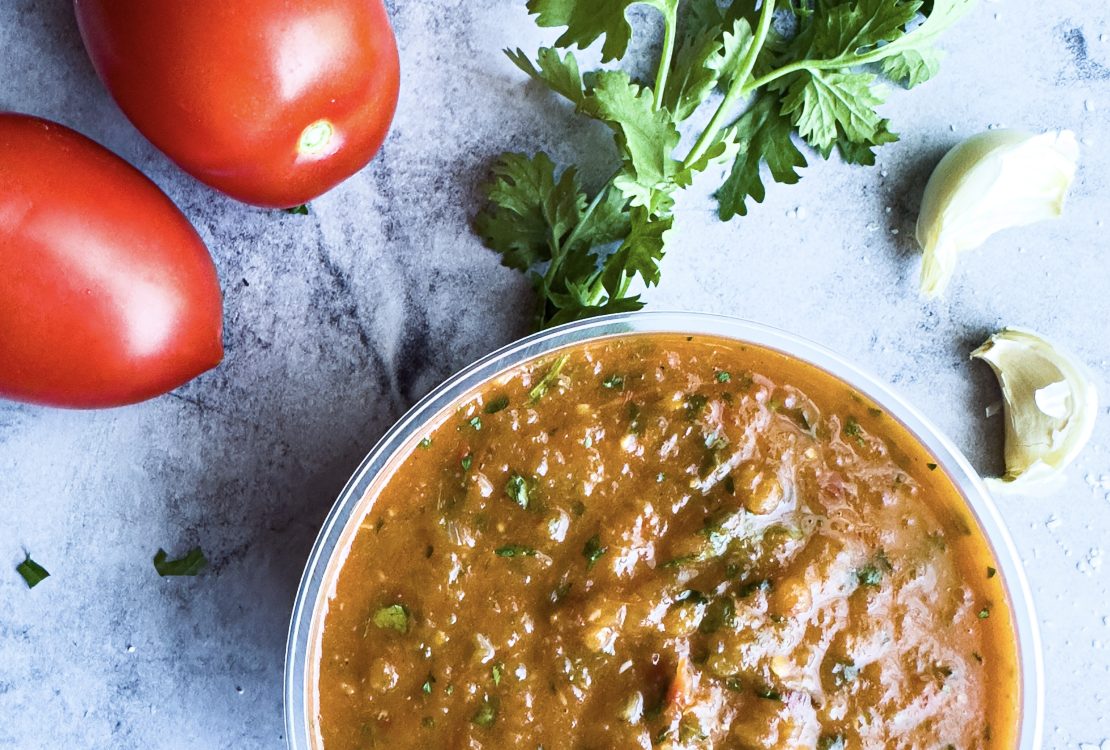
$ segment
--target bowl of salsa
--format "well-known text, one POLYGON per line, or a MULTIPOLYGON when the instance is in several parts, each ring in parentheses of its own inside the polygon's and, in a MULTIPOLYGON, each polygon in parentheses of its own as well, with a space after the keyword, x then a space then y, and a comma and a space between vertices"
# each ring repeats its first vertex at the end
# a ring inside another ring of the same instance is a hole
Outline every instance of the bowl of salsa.
POLYGON ((996 748, 1038 750, 1043 722, 1043 670, 1035 615, 1018 555, 992 500, 970 464, 916 409, 853 364, 815 344, 771 328, 730 318, 686 313, 633 313, 590 320, 539 333, 487 356, 434 390, 388 431, 350 480, 322 528, 301 582, 288 640, 285 694, 287 742, 295 750, 368 750, 372 748, 718 749, 996 748))

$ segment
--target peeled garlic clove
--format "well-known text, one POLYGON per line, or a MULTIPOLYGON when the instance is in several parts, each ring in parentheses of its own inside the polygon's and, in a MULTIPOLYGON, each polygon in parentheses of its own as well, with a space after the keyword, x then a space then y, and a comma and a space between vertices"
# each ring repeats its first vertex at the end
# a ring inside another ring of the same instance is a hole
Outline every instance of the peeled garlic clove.
POLYGON ((1036 135, 1016 130, 996 129, 974 136, 953 148, 940 162, 927 183, 917 225, 917 239, 924 252, 920 286, 923 295, 932 299, 942 293, 952 276, 959 253, 978 247, 997 231, 1061 216, 1068 191, 1076 173, 1079 150, 1075 136, 1070 130, 1036 135))
POLYGON ((1063 469, 1076 458, 1091 436, 1098 409, 1098 395, 1085 367, 1075 359, 1035 333, 1017 328, 1004 328, 973 352, 971 357, 982 359, 990 365, 998 378, 1003 393, 1005 425, 1005 476, 986 480, 993 491, 1004 493, 1042 494, 1053 490, 1061 482, 1063 469))

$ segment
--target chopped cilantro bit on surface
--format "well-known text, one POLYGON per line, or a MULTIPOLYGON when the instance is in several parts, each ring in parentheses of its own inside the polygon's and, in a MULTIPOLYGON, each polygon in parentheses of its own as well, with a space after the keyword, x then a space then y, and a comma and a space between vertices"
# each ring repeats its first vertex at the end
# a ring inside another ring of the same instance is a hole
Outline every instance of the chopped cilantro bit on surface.
POLYGON ((154 566, 159 575, 163 577, 178 576, 195 576, 208 564, 207 560, 200 547, 196 547, 190 550, 184 557, 170 561, 167 554, 163 549, 159 549, 153 559, 154 566))
POLYGON ((880 551, 875 555, 870 563, 857 571, 857 580, 861 586, 876 587, 880 585, 885 574, 891 572, 893 568, 889 560, 886 556, 884 552, 880 551))
POLYGON ((424 449, 429 448, 432 444, 432 439, 429 437, 424 437, 419 443, 419 447, 424 449))
POLYGON ((771 688, 764 688, 755 692, 757 696, 766 700, 778 701, 782 701, 782 694, 779 692, 771 688))
POLYGON ((524 509, 528 509, 530 502, 528 482, 524 477, 517 473, 513 473, 507 482, 505 488, 506 495, 515 503, 524 509))
POLYGON ((930 462, 926 464, 927 468, 931 471, 935 471, 938 467, 938 464, 930 462))
POLYGON ((989 566, 987 568, 987 578, 990 579, 995 577, 998 571, 993 567, 989 566))
POLYGON ((843 430, 845 434, 854 439, 862 446, 864 443, 863 431, 858 421, 853 417, 849 417, 846 421, 843 430))
POLYGON ((538 553, 535 549, 527 546, 515 544, 501 546, 494 551, 497 556, 510 558, 513 557, 534 556, 538 553))
POLYGON ((507 408, 509 404, 509 398, 505 395, 501 395, 491 400, 486 406, 484 410, 486 414, 495 414, 507 408))
POLYGON ((569 360, 569 355, 564 354, 558 357, 542 378, 529 392, 529 397, 532 402, 538 401, 544 397, 552 386, 557 383, 563 369, 569 360))
POLYGON ((474 416, 467 422, 474 430, 479 431, 482 429, 482 422, 480 416, 474 416))
POLYGON ((435 677, 431 673, 430 672, 422 686, 422 690, 424 694, 430 694, 436 681, 435 677))
POLYGON ((17 565, 16 569, 25 582, 28 588, 33 588, 47 578, 50 574, 46 569, 32 559, 27 553, 23 562, 17 565))
POLYGON ((715 376, 718 383, 729 383, 731 380, 731 374, 726 371, 718 371, 715 376))
POLYGON ((608 550, 608 546, 602 546, 599 535, 596 534, 584 544, 583 553, 588 562, 588 568, 592 568, 600 558, 606 554, 608 550))
POLYGON ((460 461, 460 465, 464 471, 468 471, 471 469, 473 462, 473 458, 472 454, 468 454, 464 455, 460 461))
POLYGON ((498 706, 496 700, 487 696, 472 717, 472 723, 483 728, 489 728, 495 723, 498 712, 498 706))
POLYGON ((605 378, 602 382, 603 387, 614 390, 623 390, 625 385, 625 380, 623 376, 618 374, 612 374, 605 378))
POLYGON ((406 607, 400 604, 388 605, 377 610, 372 617, 373 624, 380 629, 391 629, 403 634, 408 632, 410 625, 410 616, 406 607))
POLYGON ((988 619, 990 616, 990 606, 986 604, 978 613, 978 619, 988 619))
POLYGON ((493 665, 491 672, 493 681, 495 686, 499 686, 501 681, 504 665, 499 663, 493 665))

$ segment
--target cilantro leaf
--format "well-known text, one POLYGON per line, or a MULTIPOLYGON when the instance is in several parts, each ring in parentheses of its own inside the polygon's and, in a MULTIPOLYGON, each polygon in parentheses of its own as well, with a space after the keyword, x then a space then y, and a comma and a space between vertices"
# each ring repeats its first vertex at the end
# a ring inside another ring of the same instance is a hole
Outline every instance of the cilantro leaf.
POLYGON ((619 191, 608 190, 601 198, 592 212, 582 218, 573 242, 567 249, 571 252, 580 252, 584 248, 590 248, 608 245, 622 240, 627 234, 630 228, 630 217, 626 199, 619 191))
POLYGON ((574 168, 566 169, 557 181, 554 163, 542 152, 531 158, 517 153, 503 154, 493 169, 494 178, 485 188, 492 209, 479 215, 475 221, 476 229, 488 246, 499 251, 504 265, 526 271, 537 263, 551 260, 553 242, 560 242, 573 228, 580 218, 585 205, 585 196, 578 190, 577 177, 574 168))
POLYGON ((793 141, 793 127, 789 118, 782 113, 778 97, 773 94, 762 94, 752 107, 736 124, 740 154, 734 163, 730 174, 717 194, 720 218, 726 221, 738 215, 746 215, 748 211, 747 199, 760 203, 766 198, 766 190, 761 173, 761 164, 766 163, 773 179, 778 183, 793 184, 800 180, 797 169, 807 167, 807 161, 793 141))
POLYGON ((678 49, 673 69, 664 98, 664 103, 678 122, 685 121, 699 108, 718 85, 729 85, 739 71, 742 61, 754 42, 754 33, 750 23, 744 18, 735 19, 727 27, 719 16, 716 25, 699 27, 696 36, 689 36, 678 49))
POLYGON ((533 78, 547 84, 554 91, 560 94, 581 108, 585 101, 586 93, 577 60, 570 51, 562 58, 554 48, 541 48, 538 53, 537 60, 538 65, 534 65, 528 56, 521 50, 505 50, 505 54, 523 71, 533 78))
POLYGON ((901 84, 907 88, 912 88, 933 78, 940 69, 940 53, 935 50, 928 49, 924 50, 910 49, 902 53, 886 58, 882 64, 883 72, 891 79, 901 84))
POLYGON ((836 2, 832 0, 819 0, 819 11, 810 16, 810 26, 798 39, 810 42, 805 56, 814 59, 835 59, 858 55, 862 51, 871 49, 882 43, 891 42, 904 34, 905 28, 916 16, 921 6, 921 1, 907 2, 903 0, 857 0, 853 2, 836 2))
POLYGON ((625 55, 633 31, 626 17, 626 10, 641 0, 529 0, 527 6, 528 12, 537 16, 536 23, 541 27, 567 27, 565 31, 556 42, 557 47, 565 48, 576 45, 580 48, 588 47, 600 37, 606 37, 602 49, 602 62, 609 62, 621 58, 625 55))
POLYGON ((588 207, 572 167, 557 178, 553 162, 543 153, 531 158, 518 154, 505 154, 494 167, 494 178, 486 189, 491 203, 475 220, 475 228, 487 245, 501 253, 504 265, 531 271, 538 298, 537 320, 542 327, 603 314, 637 310, 643 306, 638 297, 627 295, 627 282, 606 286, 604 280, 641 275, 647 283, 658 283, 657 259, 662 257, 662 235, 670 226, 670 219, 652 223, 641 217, 635 233, 627 199, 619 190, 610 189, 599 195, 588 207), (604 249, 620 242, 614 253, 604 249))
MULTIPOLYGON (((873 167, 876 162, 876 148, 882 145, 898 141, 898 135, 889 131, 889 120, 881 119, 871 139, 867 142, 859 143, 853 142, 844 136, 842 130, 838 127, 838 138, 835 145, 836 149, 840 156, 846 163, 873 167)), ((832 148, 820 150, 821 155, 827 159, 831 154, 832 148)))
POLYGON ((618 250, 611 255, 605 264, 604 283, 611 296, 618 297, 622 295, 626 279, 639 275, 647 286, 659 284, 660 276, 659 263, 664 255, 665 240, 664 235, 672 228, 673 218, 652 220, 646 209, 637 208, 632 211, 631 230, 618 250))
POLYGON ((667 203, 658 203, 661 194, 665 195, 674 187, 669 184, 682 165, 671 156, 681 138, 673 119, 668 112, 655 109, 651 90, 633 83, 624 71, 607 71, 597 74, 589 107, 596 118, 608 123, 615 133, 617 144, 625 159, 626 169, 614 183, 629 199, 633 206, 646 206, 656 213, 660 212, 667 203))
POLYGON ((719 55, 724 43, 720 37, 723 20, 721 13, 714 0, 691 0, 686 7, 686 12, 680 25, 677 47, 663 99, 663 104, 674 116, 677 122, 687 120, 717 85, 719 73, 710 63, 719 55))
POLYGON ((703 31, 710 28, 718 27, 724 22, 725 18, 716 0, 686 0, 683 7, 684 13, 681 25, 681 33, 683 40, 698 36, 703 31))
POLYGON ((723 43, 718 37, 715 29, 704 31, 704 36, 689 41, 678 49, 675 62, 675 69, 668 80, 669 85, 664 95, 664 104, 673 115, 676 121, 685 121, 698 109, 705 99, 715 88, 719 79, 719 71, 712 65, 722 50, 723 43))
POLYGON ((180 576, 196 576, 208 565, 208 561, 200 547, 195 547, 184 556, 174 560, 168 559, 168 555, 163 549, 159 549, 153 559, 154 566, 159 575, 163 577, 180 576))
POLYGON ((876 77, 870 73, 813 71, 806 75, 800 75, 789 88, 783 102, 783 113, 791 116, 802 138, 819 150, 828 148, 838 140, 838 128, 850 143, 872 143, 883 120, 874 109, 884 101, 873 88, 876 77))
POLYGON ((722 45, 719 53, 708 62, 717 75, 718 80, 725 85, 729 85, 739 71, 741 60, 747 55, 755 41, 753 29, 750 22, 745 18, 738 18, 732 22, 731 26, 722 31, 722 45))
POLYGON ((25 554, 25 560, 15 568, 25 582, 28 588, 33 588, 47 578, 51 574, 42 566, 33 560, 29 554, 25 554))

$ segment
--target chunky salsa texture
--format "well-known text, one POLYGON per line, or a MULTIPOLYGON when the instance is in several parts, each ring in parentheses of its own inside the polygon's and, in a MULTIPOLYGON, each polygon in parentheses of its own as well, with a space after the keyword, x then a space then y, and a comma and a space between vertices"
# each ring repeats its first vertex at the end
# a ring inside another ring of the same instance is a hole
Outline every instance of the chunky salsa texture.
POLYGON ((578 346, 524 365, 480 389, 414 442, 380 486, 340 568, 327 606, 319 651, 317 731, 325 749, 510 748, 565 750, 714 748, 851 750, 1015 748, 1019 689, 1013 626, 989 548, 951 481, 906 429, 841 381, 809 365, 772 351, 718 338, 639 333, 578 346))

